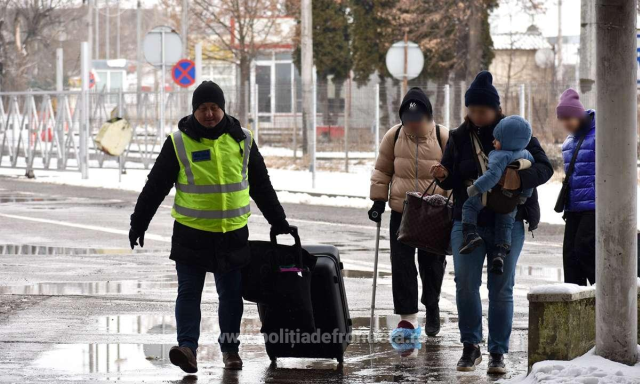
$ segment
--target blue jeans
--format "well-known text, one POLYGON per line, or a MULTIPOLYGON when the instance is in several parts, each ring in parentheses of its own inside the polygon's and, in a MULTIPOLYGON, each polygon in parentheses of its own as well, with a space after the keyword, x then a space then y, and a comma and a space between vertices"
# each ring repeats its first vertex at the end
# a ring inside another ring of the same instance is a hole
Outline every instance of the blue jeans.
MULTIPOLYGON (((478 227, 478 232, 484 241, 484 245, 477 248, 472 253, 463 255, 459 254, 459 250, 463 241, 462 225, 461 221, 456 221, 453 226, 451 238, 455 273, 456 291, 456 301, 459 318, 460 341, 464 343, 479 344, 482 340, 482 304, 479 290, 482 283, 483 265, 486 254, 492 254, 494 243, 494 228, 488 227, 478 227)), ((525 230, 523 222, 519 221, 513 225, 511 244, 511 251, 504 264, 504 271, 502 275, 488 273, 487 284, 489 295, 488 323, 489 327, 489 336, 488 341, 489 353, 508 353, 510 335, 512 330, 513 312, 513 288, 515 281, 515 268, 524 243, 525 230)))
MULTIPOLYGON (((179 346, 190 347, 196 353, 200 333, 201 311, 200 304, 205 281, 206 272, 204 269, 176 262, 176 269, 178 276, 178 293, 175 312, 177 327, 177 338, 179 346)), ((238 352, 240 327, 243 311, 241 276, 241 270, 237 269, 222 274, 214 273, 216 288, 219 299, 218 311, 220 334, 218 340, 222 352, 238 352)))
MULTIPOLYGON (((514 225, 517 208, 508 214, 495 214, 494 229, 494 245, 504 245, 511 246, 512 230, 514 225)), ((482 194, 479 194, 467 199, 463 205, 462 216, 462 223, 469 224, 477 225, 477 218, 480 211, 485 208, 482 202, 482 194)))

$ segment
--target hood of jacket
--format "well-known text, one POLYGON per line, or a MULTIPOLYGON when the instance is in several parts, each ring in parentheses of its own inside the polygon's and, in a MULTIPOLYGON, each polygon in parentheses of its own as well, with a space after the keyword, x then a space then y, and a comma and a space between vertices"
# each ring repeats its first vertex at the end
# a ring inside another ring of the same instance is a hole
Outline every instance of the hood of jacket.
POLYGON ((528 121, 521 117, 516 115, 506 117, 497 124, 493 131, 494 138, 500 142, 502 150, 513 151, 519 151, 526 148, 532 136, 532 130, 528 121))

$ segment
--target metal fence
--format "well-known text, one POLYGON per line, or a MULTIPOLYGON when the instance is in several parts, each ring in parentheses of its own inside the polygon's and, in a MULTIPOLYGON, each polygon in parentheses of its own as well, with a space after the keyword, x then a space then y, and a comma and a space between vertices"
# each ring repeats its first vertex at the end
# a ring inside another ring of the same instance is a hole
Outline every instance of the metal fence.
MULTIPOLYGON (((18 92, 0 93, 0 166, 8 167, 82 170, 83 163, 90 167, 134 167, 147 168, 151 166, 167 135, 176 129, 179 119, 191 112, 190 104, 191 94, 187 91, 165 92, 165 100, 161 103, 157 92, 88 92, 86 103, 81 92, 18 92), (113 116, 124 117, 133 127, 133 138, 126 151, 120 158, 107 155, 100 151, 94 141, 101 125, 113 116), (164 122, 160 121, 160 107, 164 110, 164 122)), ((390 82, 359 87, 346 82, 337 86, 330 83, 316 85, 315 110, 315 141, 316 153, 331 155, 335 158, 372 158, 382 137, 388 129, 399 122, 398 111, 403 96, 399 84, 390 82)), ((299 155, 306 143, 313 142, 313 137, 307 137, 303 124, 300 92, 296 92, 296 86, 287 85, 287 91, 292 93, 291 102, 283 103, 277 85, 266 90, 256 87, 244 96, 244 112, 237 111, 236 91, 224 89, 228 97, 227 112, 240 118, 245 126, 252 129, 258 145, 286 148, 294 155, 299 155)), ((554 115, 557 93, 552 87, 539 84, 519 84, 499 87, 504 114, 520 114, 531 121, 536 135, 545 143, 559 143, 565 135, 556 125, 554 115)), ((465 83, 440 85, 430 84, 422 87, 431 99, 434 109, 434 118, 438 123, 451 127, 458 126, 465 116, 464 99, 465 83)), ((348 171, 348 159, 344 165, 348 171)))

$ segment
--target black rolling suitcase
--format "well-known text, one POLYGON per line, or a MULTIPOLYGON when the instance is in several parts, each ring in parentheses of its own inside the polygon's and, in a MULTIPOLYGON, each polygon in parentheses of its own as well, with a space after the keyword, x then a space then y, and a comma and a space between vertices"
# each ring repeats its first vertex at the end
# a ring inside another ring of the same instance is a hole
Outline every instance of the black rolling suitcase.
MULTIPOLYGON (((352 325, 348 307, 342 275, 342 265, 340 261, 338 248, 331 246, 317 245, 303 247, 311 254, 317 257, 317 261, 311 277, 311 296, 316 332, 312 334, 299 332, 293 335, 269 334, 264 334, 266 351, 270 359, 275 362, 278 357, 322 358, 335 358, 339 363, 343 362, 344 353, 350 341, 352 325)), ((260 319, 264 323, 267 316, 274 316, 273 311, 267 311, 266 305, 258 304, 260 319)), ((272 323, 275 319, 267 319, 272 323)))

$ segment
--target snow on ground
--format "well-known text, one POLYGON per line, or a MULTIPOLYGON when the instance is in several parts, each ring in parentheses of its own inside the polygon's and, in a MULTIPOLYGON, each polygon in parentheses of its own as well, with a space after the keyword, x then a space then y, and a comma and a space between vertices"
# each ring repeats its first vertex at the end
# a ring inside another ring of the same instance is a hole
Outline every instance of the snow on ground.
MULTIPOLYGON (((260 153, 265 157, 294 157, 293 150, 289 148, 277 147, 260 147, 260 153)), ((349 152, 349 159, 375 159, 375 152, 371 151, 366 152, 358 151, 353 151, 349 152)), ((316 158, 329 159, 344 159, 344 152, 326 152, 320 151, 316 153, 316 158)), ((301 156, 302 151, 297 151, 297 157, 301 156)))
POLYGON ((554 284, 540 285, 532 287, 529 292, 531 294, 576 294, 581 292, 595 290, 595 285, 591 286, 579 286, 575 284, 562 283, 560 284, 554 284))
MULTIPOLYGON (((502 381, 502 383, 517 384, 535 384, 539 383, 550 384, 563 384, 567 383, 586 384, 607 384, 611 383, 622 384, 635 384, 640 383, 640 362, 633 366, 629 366, 611 361, 595 355, 595 347, 584 355, 571 361, 545 361, 534 364, 531 373, 527 376, 523 375, 506 381, 502 381)), ((639 352, 640 355, 640 346, 638 346, 639 352)))

